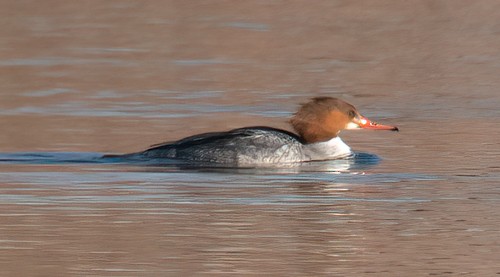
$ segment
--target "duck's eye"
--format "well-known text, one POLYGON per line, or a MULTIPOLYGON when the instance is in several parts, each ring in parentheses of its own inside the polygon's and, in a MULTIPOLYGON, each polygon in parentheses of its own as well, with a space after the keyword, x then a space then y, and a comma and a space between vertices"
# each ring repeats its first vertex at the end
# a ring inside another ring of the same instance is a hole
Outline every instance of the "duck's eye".
POLYGON ((351 110, 348 112, 348 114, 350 118, 354 118, 356 115, 355 111, 351 110))

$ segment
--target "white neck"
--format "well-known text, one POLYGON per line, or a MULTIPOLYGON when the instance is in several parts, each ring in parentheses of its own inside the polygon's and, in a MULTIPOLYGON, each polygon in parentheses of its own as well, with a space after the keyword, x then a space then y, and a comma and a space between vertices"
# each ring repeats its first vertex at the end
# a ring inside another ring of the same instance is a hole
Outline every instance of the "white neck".
POLYGON ((336 137, 327 141, 308 144, 304 145, 305 152, 304 154, 311 160, 323 160, 336 159, 346 157, 352 154, 350 147, 341 140, 340 137, 336 137))

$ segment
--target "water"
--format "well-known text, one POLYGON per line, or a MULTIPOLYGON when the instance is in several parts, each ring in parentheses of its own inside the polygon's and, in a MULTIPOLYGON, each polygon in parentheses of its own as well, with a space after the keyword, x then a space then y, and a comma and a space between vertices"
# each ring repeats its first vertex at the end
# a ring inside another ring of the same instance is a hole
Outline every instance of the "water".
POLYGON ((3 276, 183 276, 264 275, 297 276, 491 276, 500 274, 498 262, 500 223, 499 111, 500 59, 496 1, 407 3, 381 2, 367 4, 321 1, 302 3, 271 1, 232 4, 218 1, 202 3, 187 2, 95 1, 87 5, 58 1, 46 6, 34 1, 2 1, 0 42, 0 267, 3 276), (100 154, 134 152, 163 141, 174 140, 193 134, 256 125, 289 128, 286 121, 300 103, 316 95, 336 96, 355 104, 364 115, 378 122, 399 126, 401 132, 346 131, 340 135, 359 155, 353 159, 303 164, 296 167, 251 169, 187 167, 183 165, 99 160, 100 154))

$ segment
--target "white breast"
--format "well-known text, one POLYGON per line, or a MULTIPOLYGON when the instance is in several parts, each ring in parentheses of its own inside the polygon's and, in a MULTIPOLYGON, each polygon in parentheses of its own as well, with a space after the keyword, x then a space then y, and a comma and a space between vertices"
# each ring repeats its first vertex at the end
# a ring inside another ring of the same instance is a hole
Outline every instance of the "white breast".
POLYGON ((352 154, 350 147, 342 141, 338 136, 334 138, 327 141, 309 144, 304 146, 304 153, 306 157, 310 160, 321 160, 336 159, 346 157, 352 154))

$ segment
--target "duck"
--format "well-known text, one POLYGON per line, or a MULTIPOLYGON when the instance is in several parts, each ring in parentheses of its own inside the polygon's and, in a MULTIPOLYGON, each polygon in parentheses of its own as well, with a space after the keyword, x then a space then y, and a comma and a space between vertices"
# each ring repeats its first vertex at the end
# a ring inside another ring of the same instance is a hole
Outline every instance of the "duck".
POLYGON ((239 128, 227 131, 197 134, 175 141, 157 144, 144 151, 122 155, 124 157, 144 160, 153 159, 164 159, 175 160, 190 163, 197 163, 240 167, 263 166, 340 159, 352 156, 353 152, 349 146, 340 139, 339 134, 342 130, 361 129, 399 131, 398 127, 380 124, 363 117, 354 106, 343 100, 333 97, 325 96, 323 97, 316 97, 301 105, 298 110, 288 121, 295 132, 266 126, 255 126, 239 128))

